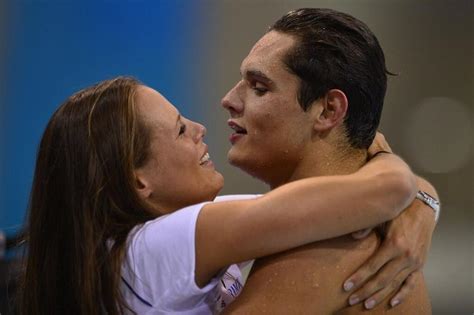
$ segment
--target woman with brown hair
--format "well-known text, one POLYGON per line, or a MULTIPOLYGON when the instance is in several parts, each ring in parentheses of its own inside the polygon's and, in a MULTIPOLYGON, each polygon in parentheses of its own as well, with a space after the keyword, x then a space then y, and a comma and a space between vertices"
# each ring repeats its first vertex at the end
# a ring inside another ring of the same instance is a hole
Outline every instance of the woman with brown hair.
MULTIPOLYGON (((43 135, 39 148, 29 208, 27 261, 19 301, 20 314, 118 314, 122 313, 153 314, 177 313, 184 314, 208 314, 217 311, 231 301, 242 287, 238 268, 233 264, 278 252, 315 241, 345 234, 392 219, 413 200, 416 192, 415 178, 405 163, 392 154, 379 154, 353 175, 312 178, 282 186, 262 196, 232 196, 215 199, 223 184, 223 176, 215 170, 203 140, 206 131, 203 126, 185 118, 163 96, 133 79, 120 77, 105 81, 74 94, 54 113, 43 135), (352 220, 342 220, 350 207, 352 220)), ((375 146, 372 153, 380 148, 375 146)))

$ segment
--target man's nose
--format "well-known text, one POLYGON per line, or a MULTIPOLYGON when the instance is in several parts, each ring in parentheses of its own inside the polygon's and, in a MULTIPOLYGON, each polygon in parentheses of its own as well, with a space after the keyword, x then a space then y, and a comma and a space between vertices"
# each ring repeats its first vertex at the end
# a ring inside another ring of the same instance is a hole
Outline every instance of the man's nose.
POLYGON ((232 117, 242 112, 244 107, 242 99, 240 96, 239 91, 239 87, 241 82, 239 82, 222 98, 221 103, 222 106, 229 111, 232 117))

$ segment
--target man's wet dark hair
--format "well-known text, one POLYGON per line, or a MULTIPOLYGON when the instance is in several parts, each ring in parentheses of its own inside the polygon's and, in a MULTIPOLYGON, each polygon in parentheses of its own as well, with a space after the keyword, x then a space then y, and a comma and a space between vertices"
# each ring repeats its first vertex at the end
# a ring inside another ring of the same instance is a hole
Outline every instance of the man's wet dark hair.
POLYGON ((269 30, 291 35, 297 39, 295 46, 283 60, 289 70, 302 80, 298 94, 298 101, 303 109, 307 110, 314 101, 324 96, 330 89, 340 89, 346 94, 349 104, 347 113, 344 122, 350 144, 356 148, 368 148, 374 137, 380 120, 387 83, 387 74, 392 74, 386 70, 384 54, 376 37, 364 23, 347 14, 329 9, 304 8, 289 12, 277 21, 269 30))

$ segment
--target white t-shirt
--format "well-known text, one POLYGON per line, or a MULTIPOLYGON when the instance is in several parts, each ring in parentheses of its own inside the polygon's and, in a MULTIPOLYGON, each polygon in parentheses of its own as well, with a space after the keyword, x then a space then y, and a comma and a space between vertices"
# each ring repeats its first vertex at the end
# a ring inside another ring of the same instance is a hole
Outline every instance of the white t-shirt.
MULTIPOLYGON (((199 204, 190 206, 148 222, 132 231, 129 236, 125 258, 122 267, 122 293, 128 305, 138 314, 217 314, 240 293, 243 283, 239 266, 233 264, 201 289, 195 284, 195 234, 197 218, 201 209, 207 202, 199 204)), ((232 195, 215 198, 214 202, 229 200, 248 199, 259 197, 258 195, 232 195)))

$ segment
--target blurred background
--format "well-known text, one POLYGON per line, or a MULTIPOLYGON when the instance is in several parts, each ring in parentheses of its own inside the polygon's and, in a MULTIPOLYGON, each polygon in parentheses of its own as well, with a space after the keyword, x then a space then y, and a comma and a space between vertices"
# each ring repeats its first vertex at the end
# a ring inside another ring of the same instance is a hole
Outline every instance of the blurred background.
POLYGON ((5 250, 5 238, 9 246, 23 226, 33 172, 37 145, 47 122, 54 110, 72 93, 95 82, 119 75, 131 75, 160 91, 187 116, 208 126, 207 140, 213 161, 227 179, 223 193, 255 193, 267 191, 267 187, 227 164, 228 135, 227 114, 220 108, 220 100, 239 78, 240 63, 253 45, 273 22, 289 10, 304 7, 328 7, 348 13, 365 22, 377 36, 384 50, 389 70, 400 75, 389 79, 381 129, 395 151, 408 161, 415 171, 432 182, 438 190, 443 205, 441 217, 435 232, 428 262, 424 269, 435 314, 474 314, 474 303, 473 171, 474 71, 474 10, 472 0, 437 1, 371 0, 296 1, 258 0, 149 1, 141 0, 118 1, 2 0, 0 7, 0 258, 0 314, 9 314, 7 305, 15 286, 9 280, 14 273, 18 254, 11 250, 5 250))

